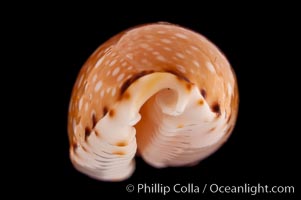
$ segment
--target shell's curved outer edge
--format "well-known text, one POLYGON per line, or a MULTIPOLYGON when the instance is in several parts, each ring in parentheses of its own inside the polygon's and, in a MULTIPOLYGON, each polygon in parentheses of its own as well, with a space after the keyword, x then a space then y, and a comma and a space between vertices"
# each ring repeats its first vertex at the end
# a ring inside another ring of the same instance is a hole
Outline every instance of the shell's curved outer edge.
POLYGON ((73 90, 69 108, 68 129, 70 144, 70 155, 73 165, 80 171, 96 179, 108 181, 118 181, 126 179, 133 173, 135 166, 133 159, 137 150, 146 162, 155 167, 177 166, 190 165, 203 159, 213 153, 227 140, 235 125, 238 109, 238 89, 235 75, 225 57, 218 48, 204 37, 192 31, 170 24, 150 24, 122 32, 106 42, 95 51, 81 69, 73 90))

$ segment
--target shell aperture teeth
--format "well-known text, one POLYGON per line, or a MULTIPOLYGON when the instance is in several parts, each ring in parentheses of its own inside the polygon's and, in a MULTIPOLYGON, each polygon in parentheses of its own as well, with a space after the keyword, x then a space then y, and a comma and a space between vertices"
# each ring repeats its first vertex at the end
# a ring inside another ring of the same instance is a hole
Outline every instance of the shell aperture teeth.
MULTIPOLYGON (((138 113, 143 105, 151 98, 154 98, 151 102, 156 111, 150 111, 160 115, 155 117, 161 120, 159 116, 165 117, 167 119, 160 122, 163 123, 159 126, 158 133, 161 133, 163 129, 168 136, 158 135, 154 141, 155 147, 161 144, 167 144, 171 142, 177 142, 176 147, 183 147, 183 138, 177 140, 178 131, 168 128, 170 126, 174 126, 175 119, 179 116, 184 113, 185 109, 195 101, 202 96, 196 92, 186 93, 183 84, 177 81, 177 77, 171 73, 161 73, 153 73, 142 77, 132 84, 127 90, 127 92, 131 93, 131 101, 122 101, 117 103, 112 109, 116 111, 115 117, 110 117, 109 111, 102 119, 100 119, 97 123, 94 129, 102 135, 98 138, 95 134, 91 134, 87 141, 90 146, 85 148, 90 149, 96 154, 88 156, 87 157, 90 163, 93 159, 95 159, 93 167, 99 166, 99 161, 103 162, 109 159, 115 159, 117 161, 106 164, 106 168, 118 162, 121 167, 125 167, 120 164, 126 164, 133 159, 136 153, 137 145, 135 138, 136 130, 133 126, 141 119, 141 115, 138 113), (113 146, 120 140, 125 141, 129 144, 124 147, 113 146), (133 91, 142 90, 142 88, 149 88, 148 92, 143 95, 140 93, 136 93, 133 91), (167 88, 171 88, 171 90, 164 90, 167 88), (96 159, 94 155, 99 155, 96 159), (164 98, 168 96, 173 98, 164 98), (173 82, 172 86, 169 85, 173 82), (167 126, 164 126, 166 122, 167 126), (109 154, 111 151, 113 154, 109 154), (120 159, 123 161, 118 161, 120 159)), ((171 158, 177 155, 166 150, 166 157, 171 158)), ((155 166, 160 167, 166 166, 165 164, 159 163, 155 166)), ((195 87, 193 91, 199 91, 195 87)), ((145 157, 144 152, 141 156, 145 157)), ((155 129, 153 133, 157 133, 155 129)), ((166 160, 165 156, 162 160, 166 160)))
MULTIPOLYGON (((97 156, 85 155, 88 162, 99 169, 107 169, 116 164, 116 170, 125 166, 131 166, 129 164, 136 154, 137 149, 135 125, 141 120, 141 114, 137 113, 146 102, 148 111, 148 118, 145 123, 152 124, 158 128, 142 130, 151 138, 140 139, 137 134, 137 141, 149 139, 149 142, 139 149, 141 155, 150 165, 161 168, 162 167, 187 165, 203 157, 207 152, 202 149, 206 146, 210 146, 221 138, 214 134, 210 137, 204 137, 204 133, 209 130, 210 126, 215 119, 215 115, 211 110, 206 101, 203 106, 198 106, 195 102, 200 99, 205 101, 196 86, 192 86, 192 90, 188 93, 185 90, 185 86, 177 81, 177 77, 174 74, 158 72, 143 76, 131 85, 126 91, 132 94, 131 101, 123 101, 116 103, 112 109, 116 111, 116 115, 112 118, 108 112, 102 119, 98 121, 94 129, 102 134, 100 138, 96 137, 94 133, 88 140, 90 146, 92 150, 97 156), (128 145, 124 147, 113 146, 119 140, 127 141, 128 145), (143 95, 133 91, 142 90, 147 87, 148 92, 143 95), (108 161, 107 165, 101 166, 99 162, 104 162, 108 161), (185 126, 188 124, 197 124, 193 126, 185 126), (165 89, 170 87, 170 91, 165 89), (173 83, 171 87, 170 83, 173 83), (179 161, 180 157, 182 161, 179 161)), ((142 117, 146 117, 144 112, 142 117)))
MULTIPOLYGON (((217 131, 223 123, 219 123, 219 121, 224 121, 222 117, 216 120, 215 115, 211 110, 208 104, 205 102, 203 106, 199 106, 195 102, 200 99, 204 100, 202 96, 197 88, 192 88, 192 90, 189 94, 183 95, 180 102, 178 98, 177 104, 181 109, 180 115, 175 115, 173 108, 176 103, 170 101, 163 98, 172 94, 166 94, 171 91, 165 91, 165 94, 158 94, 153 101, 154 103, 147 104, 144 113, 148 114, 148 121, 144 121, 142 127, 147 123, 150 124, 154 124, 155 128, 142 135, 150 137, 144 140, 150 141, 139 148, 139 151, 143 158, 151 165, 158 167, 174 166, 193 163, 196 160, 200 159, 207 153, 203 148, 214 144, 221 138, 222 134, 212 134, 208 137, 207 133, 211 128, 213 122, 217 127, 217 131), (189 153, 182 162, 177 159, 183 157, 180 155, 185 155, 187 151, 196 152, 195 154, 189 153), (189 124, 196 124, 193 126, 185 126, 189 124), (165 110, 161 108, 169 108, 169 110, 165 110), (164 105, 171 105, 169 107, 164 105)), ((137 136, 139 142, 139 133, 137 136)))

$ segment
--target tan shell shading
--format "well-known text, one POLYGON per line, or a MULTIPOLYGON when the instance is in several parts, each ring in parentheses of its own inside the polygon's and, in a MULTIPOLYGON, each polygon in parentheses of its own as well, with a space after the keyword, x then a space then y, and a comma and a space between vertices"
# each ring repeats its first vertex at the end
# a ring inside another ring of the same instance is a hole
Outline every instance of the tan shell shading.
POLYGON ((238 90, 235 76, 228 61, 218 48, 202 35, 187 29, 175 25, 158 23, 141 26, 122 32, 101 45, 90 57, 82 68, 75 83, 69 107, 68 129, 70 142, 70 157, 75 168, 93 178, 105 181, 120 181, 129 178, 135 169, 134 157, 137 153, 149 164, 158 168, 173 166, 185 166, 197 163, 217 150, 228 138, 236 122, 238 106, 238 90))

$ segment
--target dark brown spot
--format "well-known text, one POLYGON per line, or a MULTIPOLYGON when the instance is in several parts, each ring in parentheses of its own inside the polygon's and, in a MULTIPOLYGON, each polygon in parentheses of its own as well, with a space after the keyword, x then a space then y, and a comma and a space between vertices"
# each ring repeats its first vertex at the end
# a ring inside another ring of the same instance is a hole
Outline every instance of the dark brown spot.
POLYGON ((127 146, 127 142, 123 141, 121 141, 117 143, 116 146, 122 147, 127 146))
POLYGON ((233 129, 233 125, 229 126, 229 127, 226 131, 226 132, 225 136, 229 135, 232 131, 233 129))
POLYGON ((112 117, 114 117, 115 113, 115 112, 112 108, 109 112, 109 116, 112 117))
POLYGON ((88 152, 86 148, 84 146, 80 147, 86 152, 88 152))
POLYGON ((97 130, 94 130, 95 134, 97 137, 101 135, 100 134, 97 130))
POLYGON ((207 94, 205 89, 201 89, 200 91, 202 96, 203 96, 204 99, 206 99, 207 94))
POLYGON ((200 99, 198 102, 199 105, 203 105, 204 103, 203 99, 200 99))
POLYGON ((213 132, 216 128, 217 127, 214 127, 210 129, 209 132, 209 133, 213 132))
POLYGON ((97 122, 96 115, 94 112, 92 115, 92 127, 96 127, 95 126, 97 122))
POLYGON ((126 100, 130 99, 130 93, 129 92, 125 92, 121 97, 120 99, 122 100, 126 100))
POLYGON ((226 123, 228 124, 230 121, 232 114, 231 112, 228 118, 226 123))
POLYGON ((212 112, 216 113, 218 117, 219 116, 221 115, 221 113, 220 106, 218 102, 216 102, 212 104, 211 108, 212 112))
POLYGON ((121 155, 125 155, 125 152, 121 151, 117 151, 113 152, 113 154, 123 156, 121 155))
POLYGON ((182 124, 180 124, 176 127, 179 128, 183 128, 185 126, 182 124))
POLYGON ((190 80, 186 77, 176 71, 170 70, 166 70, 164 71, 175 75, 176 75, 179 80, 183 80, 190 83, 190 80))
POLYGON ((88 127, 86 127, 85 130, 85 140, 86 142, 91 133, 91 129, 88 127))
POLYGON ((72 147, 74 152, 77 150, 78 146, 77 142, 73 142, 72 147))
POLYGON ((186 88, 189 92, 191 90, 192 86, 192 84, 188 83, 186 84, 186 88))
POLYGON ((132 83, 141 77, 154 72, 153 70, 148 70, 150 71, 143 71, 136 74, 132 77, 126 80, 121 87, 120 92, 120 97, 132 83))
POLYGON ((109 109, 105 106, 103 109, 103 116, 105 116, 107 114, 108 110, 109 109))

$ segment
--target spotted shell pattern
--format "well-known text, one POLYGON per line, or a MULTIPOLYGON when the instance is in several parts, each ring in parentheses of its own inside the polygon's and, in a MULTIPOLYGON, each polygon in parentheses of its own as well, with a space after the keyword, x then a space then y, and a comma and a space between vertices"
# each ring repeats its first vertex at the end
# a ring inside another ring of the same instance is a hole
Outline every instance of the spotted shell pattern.
POLYGON ((228 61, 218 48, 202 35, 176 25, 158 23, 145 25, 133 28, 120 33, 103 44, 91 55, 82 68, 75 83, 69 107, 68 129, 70 144, 70 158, 75 168, 85 174, 93 178, 104 181, 121 181, 130 177, 135 170, 134 155, 140 156, 149 164, 158 168, 173 166, 187 166, 196 164, 216 151, 228 138, 236 122, 238 106, 238 90, 235 75, 228 61))

